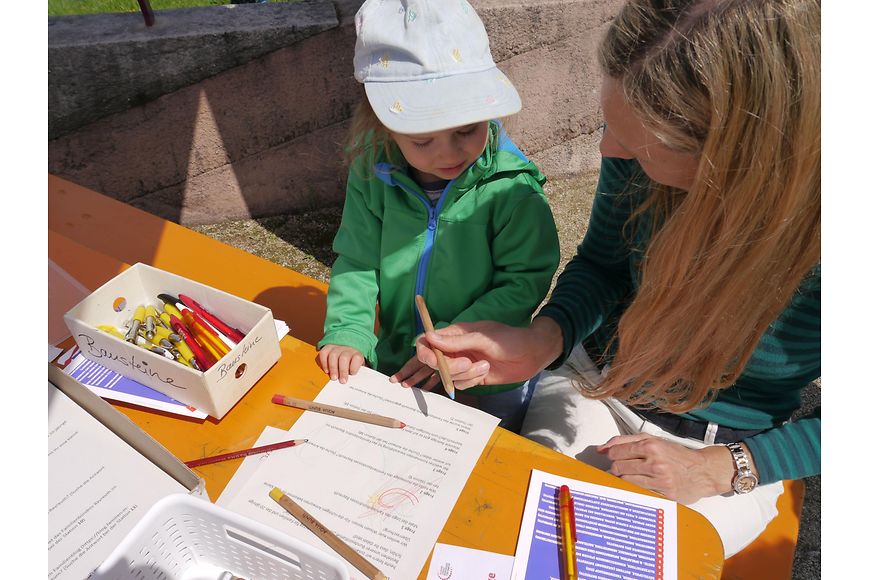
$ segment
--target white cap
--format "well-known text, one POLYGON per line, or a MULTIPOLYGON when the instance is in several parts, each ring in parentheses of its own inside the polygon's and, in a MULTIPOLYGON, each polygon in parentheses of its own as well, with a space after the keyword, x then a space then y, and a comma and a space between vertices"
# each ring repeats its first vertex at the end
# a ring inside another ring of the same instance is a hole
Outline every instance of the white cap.
POLYGON ((377 117, 387 129, 404 134, 428 133, 511 115, 519 111, 522 105, 519 95, 508 78, 496 67, 491 55, 487 33, 478 15, 466 0, 367 0, 360 8, 355 18, 357 36, 354 60, 355 78, 364 84, 368 99, 377 117))

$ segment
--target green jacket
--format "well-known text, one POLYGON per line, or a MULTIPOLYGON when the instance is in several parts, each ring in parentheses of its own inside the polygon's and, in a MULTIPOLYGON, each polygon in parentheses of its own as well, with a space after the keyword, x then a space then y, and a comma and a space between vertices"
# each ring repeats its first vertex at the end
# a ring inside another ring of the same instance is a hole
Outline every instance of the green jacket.
MULTIPOLYGON (((390 376, 415 355, 415 339, 424 331, 413 301, 417 293, 423 296, 436 329, 461 321, 495 320, 523 327, 547 293, 559 261, 559 244, 554 220, 542 187, 545 179, 536 166, 521 153, 497 124, 491 121, 489 144, 476 162, 448 184, 435 206, 407 173, 407 165, 392 166, 379 156, 369 178, 360 177, 361 155, 351 169, 341 224, 332 247, 338 255, 332 269, 323 339, 316 345, 338 344, 357 348, 374 369, 390 376), (379 332, 374 334, 376 303, 379 307, 379 332)), ((474 387, 465 392, 476 394, 502 392, 518 384, 474 387)))

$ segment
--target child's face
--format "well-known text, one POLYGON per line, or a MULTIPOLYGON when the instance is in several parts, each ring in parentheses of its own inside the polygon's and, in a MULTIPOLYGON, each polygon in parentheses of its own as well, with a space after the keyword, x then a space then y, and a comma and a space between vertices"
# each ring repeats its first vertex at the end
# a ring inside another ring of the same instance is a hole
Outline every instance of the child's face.
POLYGON ((418 182, 429 183, 456 178, 481 155, 486 145, 488 137, 488 120, 474 124, 431 133, 419 134, 410 134, 390 133, 413 171, 413 175, 418 182))

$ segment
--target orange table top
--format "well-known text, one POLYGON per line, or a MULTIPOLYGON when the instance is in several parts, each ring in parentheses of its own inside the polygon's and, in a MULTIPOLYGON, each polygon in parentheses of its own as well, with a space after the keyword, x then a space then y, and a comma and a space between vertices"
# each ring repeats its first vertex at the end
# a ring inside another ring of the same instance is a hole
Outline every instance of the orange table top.
MULTIPOLYGON (((325 309, 325 284, 51 175, 49 179, 49 257, 86 287, 93 290, 133 263, 142 262, 201 282, 271 308, 276 319, 286 320, 292 332, 280 342, 282 357, 220 422, 210 417, 202 422, 116 403, 117 408, 183 461, 251 447, 266 425, 288 429, 302 413, 298 410, 270 403, 275 392, 312 400, 328 380, 316 364, 314 343, 320 337, 325 309)), ((505 554, 515 553, 531 468, 575 479, 643 493, 654 494, 498 427, 483 451, 437 541, 505 554)), ((679 504, 677 512, 679 578, 720 578, 723 561, 722 545, 716 532, 703 516, 679 504)), ((209 498, 216 500, 242 461, 233 460, 194 469, 205 481, 209 498)), ((50 294, 50 316, 63 315, 52 311, 50 294)), ((425 578, 428 562, 419 578, 425 578)))

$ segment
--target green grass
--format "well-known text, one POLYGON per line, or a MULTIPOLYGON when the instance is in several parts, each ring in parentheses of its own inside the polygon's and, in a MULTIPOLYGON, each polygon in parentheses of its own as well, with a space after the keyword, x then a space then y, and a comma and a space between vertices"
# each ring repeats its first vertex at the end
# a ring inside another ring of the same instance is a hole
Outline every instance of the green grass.
MULTIPOLYGON (((116 12, 140 12, 138 0, 48 0, 48 16, 54 16, 88 14, 116 12)), ((229 0, 150 0, 150 5, 154 11, 164 9, 187 8, 200 6, 223 5, 235 3, 229 0)), ((295 0, 268 0, 272 2, 289 2, 295 0)))

